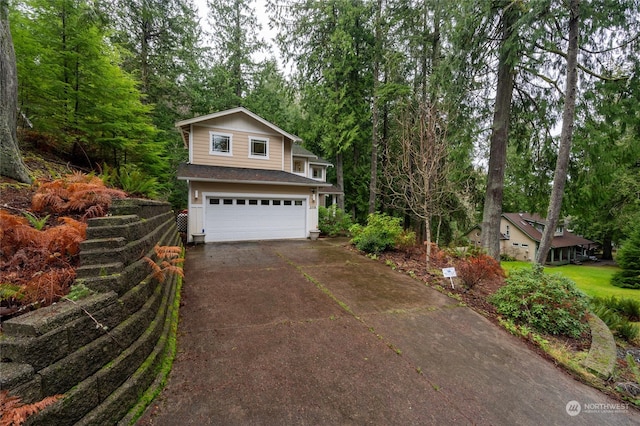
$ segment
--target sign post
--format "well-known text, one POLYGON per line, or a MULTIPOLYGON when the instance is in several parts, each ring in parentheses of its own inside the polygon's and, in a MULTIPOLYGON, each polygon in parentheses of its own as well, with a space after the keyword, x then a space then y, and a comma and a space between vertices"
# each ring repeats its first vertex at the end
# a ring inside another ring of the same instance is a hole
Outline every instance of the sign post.
POLYGON ((456 271, 454 267, 450 267, 448 268, 443 268, 442 271, 445 278, 449 278, 450 280, 452 289, 455 289, 453 279, 453 277, 457 277, 456 271))

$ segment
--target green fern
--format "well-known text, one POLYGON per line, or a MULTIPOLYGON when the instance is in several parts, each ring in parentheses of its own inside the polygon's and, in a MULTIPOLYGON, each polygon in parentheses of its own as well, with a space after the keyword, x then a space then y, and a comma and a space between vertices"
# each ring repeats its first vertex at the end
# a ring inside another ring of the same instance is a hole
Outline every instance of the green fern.
POLYGON ((41 218, 39 218, 31 213, 26 211, 23 214, 29 222, 31 226, 39 231, 43 229, 46 224, 46 223, 50 216, 49 214, 41 218))

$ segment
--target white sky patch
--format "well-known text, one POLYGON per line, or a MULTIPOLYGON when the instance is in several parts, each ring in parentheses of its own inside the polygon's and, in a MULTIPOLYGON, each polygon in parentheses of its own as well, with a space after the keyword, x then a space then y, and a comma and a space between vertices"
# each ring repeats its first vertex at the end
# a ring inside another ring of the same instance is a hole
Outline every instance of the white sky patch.
MULTIPOLYGON (((282 70, 286 68, 279 50, 275 44, 275 38, 278 32, 274 29, 269 29, 269 17, 266 8, 266 2, 262 1, 253 1, 250 6, 254 9, 256 18, 261 27, 258 35, 267 45, 267 50, 253 54, 252 58, 255 62, 259 62, 273 56, 278 62, 282 70)), ((209 21, 209 9, 207 4, 207 0, 194 0, 194 3, 198 10, 198 14, 201 19, 201 25, 206 34, 211 32, 209 21)), ((205 45, 209 45, 208 34, 204 40, 205 45)))

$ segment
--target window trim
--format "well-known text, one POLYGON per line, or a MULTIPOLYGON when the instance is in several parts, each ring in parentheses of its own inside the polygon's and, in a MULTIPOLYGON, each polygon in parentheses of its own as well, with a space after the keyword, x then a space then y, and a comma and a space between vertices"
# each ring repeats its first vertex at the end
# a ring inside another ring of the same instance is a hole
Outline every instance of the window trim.
POLYGON ((234 135, 215 131, 209 131, 209 155, 226 156, 233 156, 233 136, 234 135), (216 136, 227 137, 229 140, 229 148, 228 152, 218 151, 213 150, 213 138, 216 136))
POLYGON ((306 176, 307 163, 303 158, 295 157, 292 160, 292 169, 293 173, 303 176, 306 176), (302 171, 296 171, 295 169, 295 165, 297 161, 301 162, 302 164, 302 171))
POLYGON ((269 160, 269 138, 263 137, 254 136, 250 136, 249 138, 248 157, 254 159, 269 160), (254 154, 253 145, 257 141, 265 144, 266 155, 260 155, 254 154))
POLYGON ((324 181, 325 179, 325 168, 319 165, 310 165, 310 178, 314 180, 320 181, 324 181), (320 171, 320 177, 315 177, 313 176, 314 172, 316 169, 320 171))

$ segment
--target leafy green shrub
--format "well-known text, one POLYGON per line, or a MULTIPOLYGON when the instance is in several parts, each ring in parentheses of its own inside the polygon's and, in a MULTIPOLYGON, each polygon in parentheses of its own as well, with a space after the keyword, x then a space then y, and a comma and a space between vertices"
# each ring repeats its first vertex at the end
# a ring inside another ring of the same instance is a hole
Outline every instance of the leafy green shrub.
POLYGON ((530 269, 522 269, 511 272, 505 286, 500 289, 488 300, 496 306, 498 312, 517 323, 528 325, 539 331, 557 335, 564 335, 572 337, 579 337, 587 328, 586 318, 588 299, 576 286, 572 281, 558 274, 544 274, 541 266, 535 265, 530 269))
POLYGON ((352 225, 351 217, 341 209, 340 209, 334 204, 328 208, 321 206, 319 208, 319 220, 318 227, 322 233, 331 237, 342 235, 346 235, 349 229, 352 225))
POLYGON ((629 237, 622 245, 617 254, 616 261, 622 270, 614 274, 611 278, 612 285, 624 288, 640 289, 640 225, 636 225, 629 237))
POLYGON ((380 253, 395 246, 398 238, 402 234, 403 230, 400 218, 391 217, 383 213, 374 213, 368 215, 366 227, 356 224, 349 228, 352 238, 351 242, 360 250, 369 253, 380 253))

